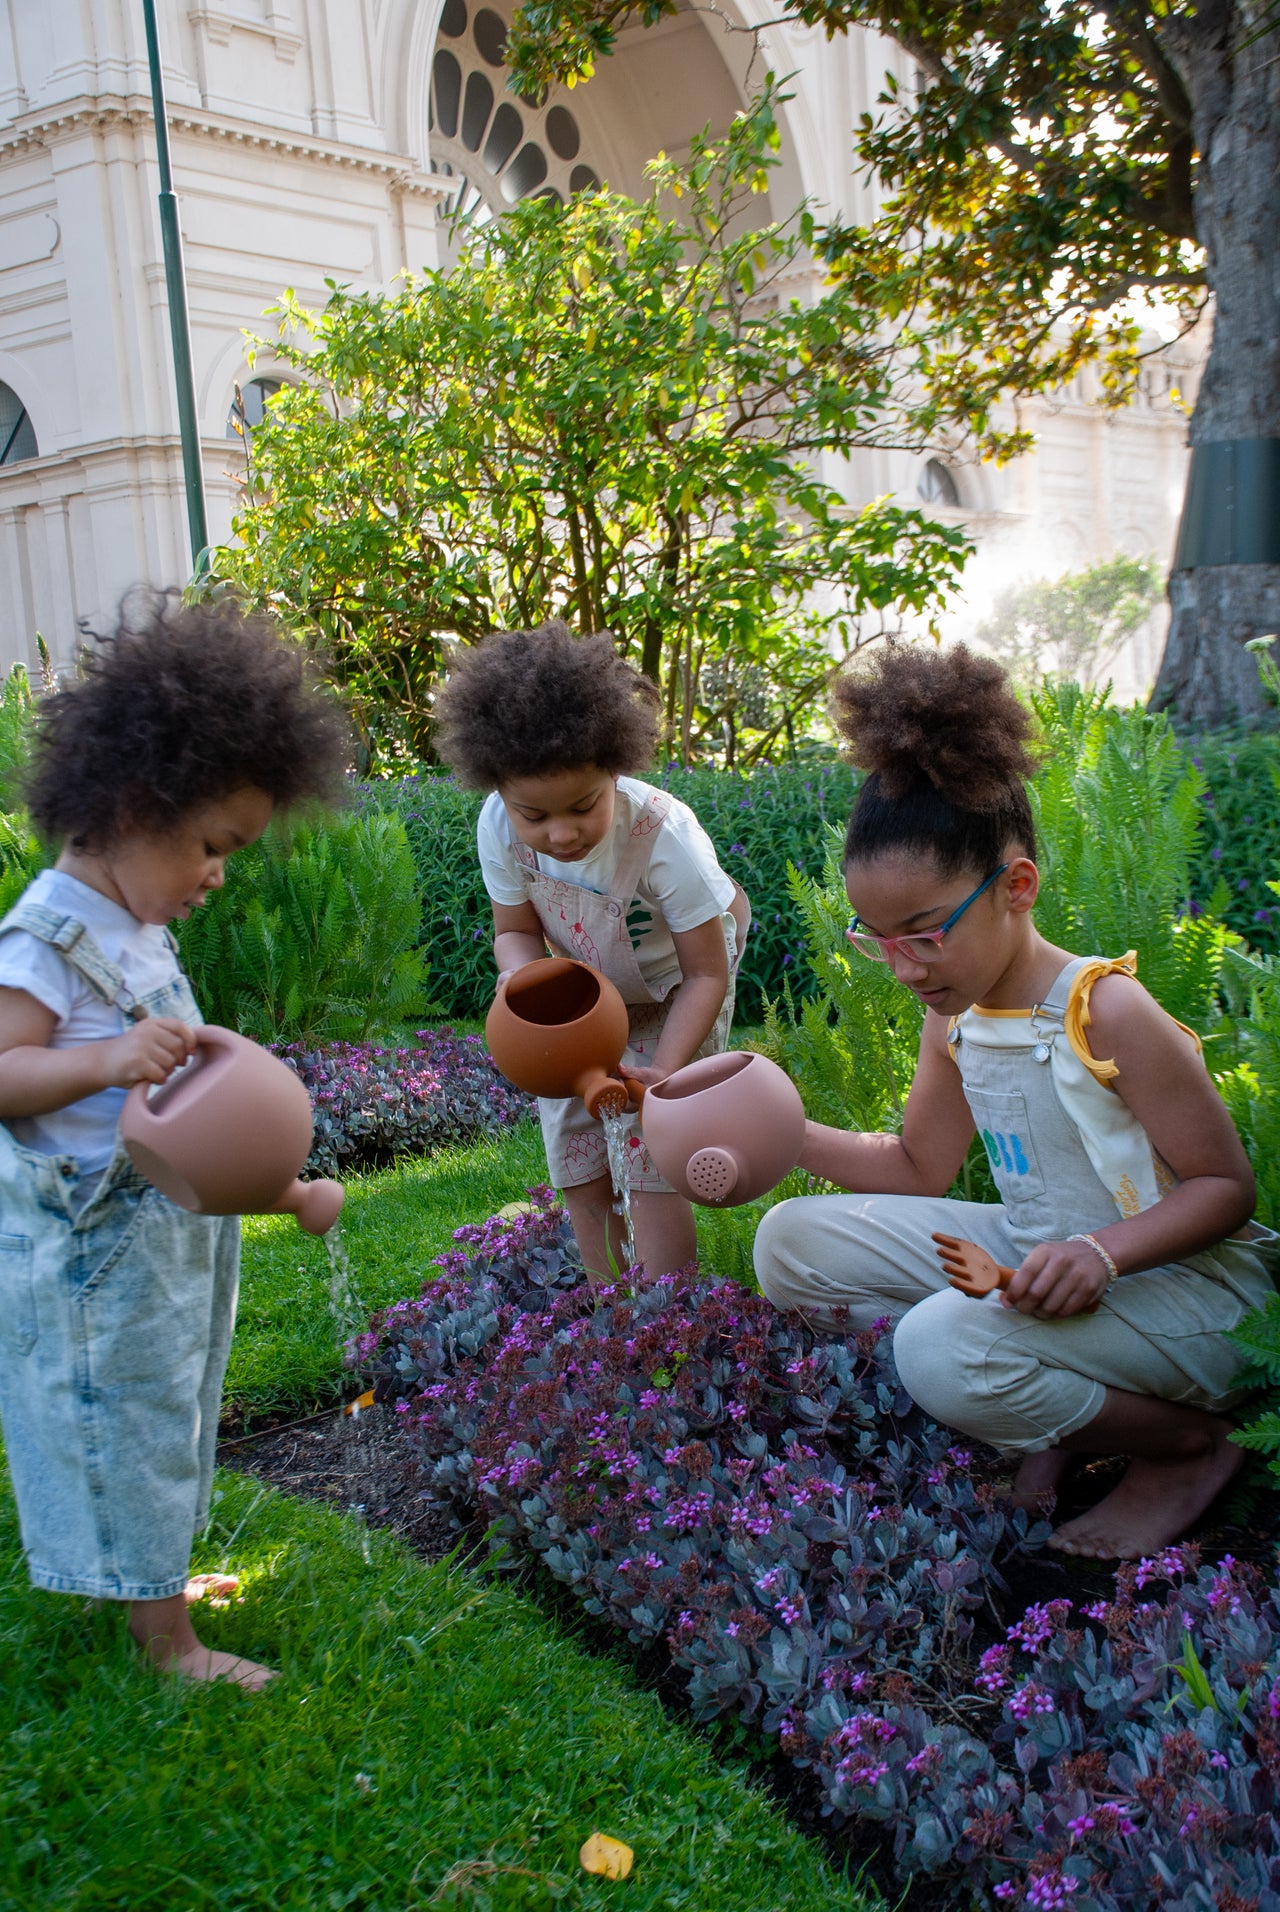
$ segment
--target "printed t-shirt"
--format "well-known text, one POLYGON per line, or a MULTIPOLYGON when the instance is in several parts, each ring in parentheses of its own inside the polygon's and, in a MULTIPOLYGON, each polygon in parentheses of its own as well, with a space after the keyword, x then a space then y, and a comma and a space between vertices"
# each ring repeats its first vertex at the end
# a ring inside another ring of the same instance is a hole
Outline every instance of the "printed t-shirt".
MULTIPOLYGON (((734 898, 735 885, 718 863, 714 845, 689 806, 664 792, 670 805, 663 828, 656 834, 650 858, 627 910, 627 924, 639 968, 646 977, 669 973, 676 964, 672 932, 683 933, 725 914, 734 898)), ((537 854, 537 866, 546 875, 608 896, 622 850, 654 786, 624 775, 617 778, 613 828, 588 857, 570 863, 537 854)), ((483 805, 477 827, 478 852, 487 893, 494 902, 514 907, 527 900, 510 821, 498 792, 492 792, 483 805)))

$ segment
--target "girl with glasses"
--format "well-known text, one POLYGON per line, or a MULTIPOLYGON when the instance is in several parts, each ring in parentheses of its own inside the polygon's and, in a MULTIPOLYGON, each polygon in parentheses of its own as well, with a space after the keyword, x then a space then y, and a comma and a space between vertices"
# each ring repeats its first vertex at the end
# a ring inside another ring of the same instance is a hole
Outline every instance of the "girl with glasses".
POLYGON ((810 1122, 801 1166, 848 1192, 786 1201, 767 1214, 755 1241, 759 1285, 776 1304, 853 1333, 888 1315, 901 1379, 926 1413, 1021 1458, 1014 1494, 1026 1506, 1054 1493, 1074 1456, 1124 1454, 1131 1463, 1119 1485, 1089 1512, 1058 1527, 1050 1544, 1067 1553, 1132 1559, 1158 1551, 1197 1521, 1244 1460, 1229 1438, 1242 1358, 1225 1337, 1272 1289, 1258 1247, 1275 1238, 1251 1223, 1255 1183, 1243 1148, 1202 1061, 1197 1037, 1166 1014, 1136 979, 1133 956, 1110 960, 1053 946, 1035 927, 1036 838, 1027 791, 1031 721, 996 664, 959 648, 943 653, 897 645, 835 687, 836 716, 853 760, 868 772, 848 827, 845 854, 851 945, 861 958, 886 963, 927 1010, 901 1134, 854 1134, 810 1122), (1006 1289, 979 1301, 950 1287, 933 1239, 935 1232, 975 1242, 1014 1273, 1006 1289), (982 1138, 1000 1199, 992 1205, 948 1197, 976 1131, 982 1138))

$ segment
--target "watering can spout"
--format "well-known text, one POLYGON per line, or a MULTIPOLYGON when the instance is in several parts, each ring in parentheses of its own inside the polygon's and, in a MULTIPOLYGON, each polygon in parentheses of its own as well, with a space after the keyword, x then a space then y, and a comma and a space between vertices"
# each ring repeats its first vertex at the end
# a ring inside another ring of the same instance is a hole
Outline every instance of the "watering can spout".
POLYGON ((299 1227, 305 1232, 318 1236, 327 1233, 337 1220, 345 1200, 345 1191, 339 1182, 327 1179, 307 1182, 295 1179, 270 1212, 293 1215, 299 1227))

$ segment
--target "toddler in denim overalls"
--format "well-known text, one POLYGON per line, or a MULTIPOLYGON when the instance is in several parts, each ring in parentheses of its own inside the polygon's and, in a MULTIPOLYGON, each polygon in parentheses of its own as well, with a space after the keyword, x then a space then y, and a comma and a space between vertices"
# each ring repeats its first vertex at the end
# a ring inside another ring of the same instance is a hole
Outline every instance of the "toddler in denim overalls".
POLYGON ((126 606, 117 635, 86 659, 84 675, 42 703, 28 793, 37 827, 62 845, 55 867, 38 875, 0 925, 0 1412, 30 1578, 39 1588, 129 1604, 129 1629, 156 1665, 198 1679, 227 1678, 252 1690, 272 1677, 265 1666, 202 1646, 187 1613, 192 1599, 235 1588, 225 1576, 187 1577, 192 1539, 208 1517, 221 1390, 235 1314, 239 1219, 187 1214, 137 1174, 118 1140, 118 1113, 131 1084, 162 1082, 192 1055, 199 1012, 167 927, 221 886, 226 858, 261 834, 278 805, 331 790, 341 773, 345 729, 312 693, 295 647, 224 605, 180 610, 160 596, 126 606))
MULTIPOLYGON (((438 702, 440 753, 468 783, 491 791, 478 822, 479 857, 494 916, 499 985, 515 969, 552 951, 583 961, 610 978, 629 1007, 626 1072, 643 1083, 657 1082, 696 1057, 725 1049, 733 1010, 735 980, 751 915, 745 894, 720 866, 713 846, 688 805, 632 774, 652 761, 659 732, 651 685, 618 657, 607 633, 576 640, 561 623, 536 632, 497 633, 460 659, 438 702)), ((550 1178, 562 1191, 589 1277, 599 1280, 621 1264, 622 1249, 602 1126, 578 1097, 539 1101, 550 1178)), ((692 1210, 651 1162, 633 1119, 626 1146, 637 1257, 654 1276, 686 1264, 697 1251, 692 1210)))

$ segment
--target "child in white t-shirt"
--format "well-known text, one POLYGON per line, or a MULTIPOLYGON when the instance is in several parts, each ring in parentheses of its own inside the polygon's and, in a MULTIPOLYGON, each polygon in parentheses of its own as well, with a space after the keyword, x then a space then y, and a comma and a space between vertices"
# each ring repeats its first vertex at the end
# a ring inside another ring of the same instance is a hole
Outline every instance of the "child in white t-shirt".
POLYGON ((201 1645, 187 1608, 208 1586, 187 1578, 192 1536, 207 1520, 221 1389, 234 1318, 238 1267, 238 1218, 187 1214, 141 1178, 118 1141, 118 1113, 132 1084, 162 1082, 193 1053, 200 1015, 166 927, 221 887, 226 858, 259 836, 278 807, 335 790, 343 772, 346 727, 308 685, 299 649, 225 603, 180 610, 162 595, 128 602, 115 636, 84 656, 82 675, 41 704, 28 795, 37 828, 62 846, 55 867, 39 875, 0 924, 0 1413, 30 1579, 40 1588, 128 1603, 130 1633, 158 1667, 195 1679, 228 1679, 254 1690, 271 1678, 268 1668, 201 1645))
MULTIPOLYGON (((713 846, 689 806, 632 774, 652 761, 659 731, 658 696, 648 681, 619 657, 607 632, 579 640, 557 621, 533 632, 498 633, 461 655, 438 701, 438 749, 464 783, 491 791, 478 820, 478 852, 494 918, 499 988, 513 971, 551 951, 584 961, 613 980, 630 1008, 630 1035, 623 1066, 642 1083, 656 1083, 694 1058, 724 1049, 732 1016, 734 980, 751 913, 744 893, 718 864, 713 846)), ((562 1191, 588 1274, 598 1280, 620 1264, 622 1247, 602 1127, 578 1098, 539 1101, 550 1178, 562 1191)), ((687 1264, 697 1251, 692 1209, 657 1172, 634 1125, 627 1144, 637 1257, 653 1275, 687 1264)))

